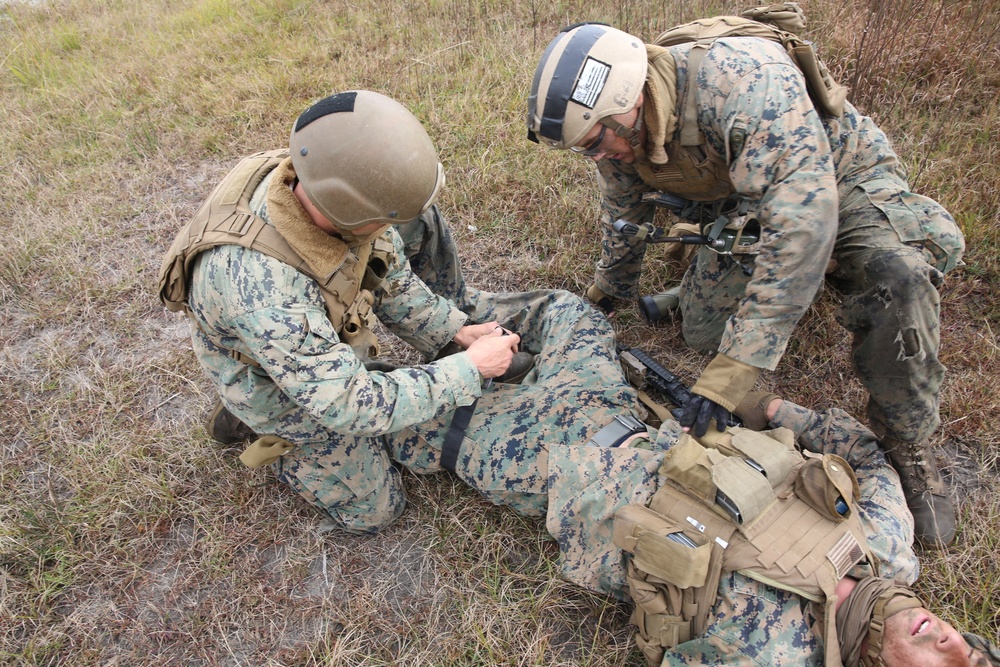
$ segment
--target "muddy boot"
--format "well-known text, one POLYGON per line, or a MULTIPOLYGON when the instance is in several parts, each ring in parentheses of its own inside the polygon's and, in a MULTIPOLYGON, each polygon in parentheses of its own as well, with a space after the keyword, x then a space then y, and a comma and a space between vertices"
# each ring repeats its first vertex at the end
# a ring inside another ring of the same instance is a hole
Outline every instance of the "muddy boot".
POLYGON ((914 519, 916 540, 925 548, 941 548, 948 545, 955 539, 957 513, 938 468, 930 446, 884 438, 882 444, 891 464, 899 474, 908 507, 914 519))
POLYGON ((497 382, 512 384, 519 384, 533 368, 535 359, 531 353, 522 351, 514 354, 510 365, 506 372, 493 380, 497 382))
POLYGON ((255 440, 257 435, 253 430, 225 408, 218 398, 207 419, 205 427, 210 437, 224 445, 231 445, 250 440, 255 440))

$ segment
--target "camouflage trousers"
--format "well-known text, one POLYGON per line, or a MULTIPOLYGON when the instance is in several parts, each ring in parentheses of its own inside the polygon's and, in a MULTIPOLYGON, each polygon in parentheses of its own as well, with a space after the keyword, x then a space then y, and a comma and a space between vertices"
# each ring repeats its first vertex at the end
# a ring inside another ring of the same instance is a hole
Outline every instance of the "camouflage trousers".
MULTIPOLYGON (((563 292, 538 292, 523 294, 472 293, 478 320, 495 319, 523 335, 523 348, 537 354, 536 366, 520 385, 496 385, 483 392, 463 440, 454 472, 491 502, 528 516, 544 517, 546 528, 558 544, 561 576, 588 589, 627 599, 624 558, 611 539, 616 511, 631 503, 646 504, 663 482, 660 470, 665 454, 680 438, 680 427, 670 420, 658 430, 646 429, 649 442, 646 447, 604 448, 585 443, 619 415, 642 416, 636 394, 624 379, 614 351, 613 334, 605 318, 576 296, 563 292)), ((668 652, 663 664, 742 664, 754 658, 757 664, 821 664, 823 649, 809 605, 800 598, 735 573, 722 578, 709 632, 668 652)), ((871 432, 841 410, 821 415, 786 402, 779 412, 807 448, 838 453, 851 461, 858 471, 862 520, 873 553, 884 564, 882 574, 912 582, 917 573, 917 561, 912 549, 913 529, 896 473, 887 464, 871 432)), ((394 458, 417 474, 440 472, 441 450, 454 414, 450 413, 385 437, 394 458)))
MULTIPOLYGON (((556 342, 555 355, 543 352, 538 366, 522 386, 500 386, 484 394, 463 442, 455 474, 491 501, 527 516, 544 516, 547 531, 558 542, 560 574, 567 580, 594 591, 628 599, 624 556, 611 540, 616 512, 630 503, 646 504, 663 482, 660 471, 665 454, 681 435, 677 424, 669 421, 657 431, 649 430, 648 448, 604 448, 585 444, 601 423, 617 414, 636 414, 635 398, 600 339, 601 324, 588 315, 577 320, 571 330, 575 341, 564 365, 560 360, 566 342, 556 342), (577 383, 575 360, 590 346, 593 365, 604 371, 577 383)), ((706 633, 667 652, 663 665, 822 665, 823 643, 808 601, 734 572, 719 580, 717 601, 706 633)), ((786 402, 780 413, 796 432, 806 432, 804 447, 840 454, 855 464, 859 481, 861 518, 870 549, 882 564, 881 575, 913 583, 919 566, 912 548, 913 528, 896 472, 887 463, 871 432, 841 410, 820 415, 786 402)), ((416 473, 440 471, 440 452, 452 415, 387 436, 394 455, 416 473)), ((561 319, 573 312, 560 303, 561 319)))
MULTIPOLYGON (((949 214, 933 200, 908 192, 904 182, 886 176, 857 187, 841 202, 839 231, 832 257, 835 263, 826 280, 842 297, 836 318, 852 336, 851 364, 855 374, 869 393, 868 415, 873 431, 903 441, 924 444, 939 425, 939 393, 945 369, 938 359, 940 336, 940 288, 946 272, 959 263, 964 247, 963 235, 949 214)), ((684 340, 692 347, 709 353, 717 350, 728 320, 732 317, 750 279, 732 259, 702 248, 683 277, 680 302, 684 340)), ((752 256, 740 260, 752 268, 752 256)))
MULTIPOLYGON (((613 333, 606 319, 576 295, 561 290, 495 294, 470 290, 476 304, 473 318, 477 321, 495 320, 521 336, 521 349, 535 354, 535 366, 519 385, 495 384, 485 389, 475 408, 456 464, 456 474, 496 504, 508 506, 522 514, 540 516, 547 510, 547 450, 556 445, 579 446, 621 414, 643 415, 635 390, 625 381, 617 358, 613 333)), ((455 413, 451 412, 387 437, 394 459, 416 473, 441 471, 441 449, 455 413)))

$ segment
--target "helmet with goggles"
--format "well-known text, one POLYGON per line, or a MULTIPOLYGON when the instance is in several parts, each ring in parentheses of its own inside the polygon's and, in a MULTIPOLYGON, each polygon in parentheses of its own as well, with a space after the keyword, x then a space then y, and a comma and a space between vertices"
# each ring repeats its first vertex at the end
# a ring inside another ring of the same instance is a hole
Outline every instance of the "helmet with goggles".
MULTIPOLYGON (((559 149, 577 148, 598 121, 608 117, 629 112, 635 107, 646 79, 647 55, 643 42, 634 36, 603 24, 587 23, 564 28, 547 46, 536 69, 528 102, 527 122, 529 139, 559 149)), ((609 124, 615 130, 618 124, 609 124)))

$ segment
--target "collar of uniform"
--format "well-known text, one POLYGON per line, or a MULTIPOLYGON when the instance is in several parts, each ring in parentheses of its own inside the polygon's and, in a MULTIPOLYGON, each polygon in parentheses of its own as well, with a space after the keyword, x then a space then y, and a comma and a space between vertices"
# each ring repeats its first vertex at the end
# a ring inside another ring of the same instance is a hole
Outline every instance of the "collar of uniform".
POLYGON ((356 239, 352 237, 350 245, 342 239, 327 234, 314 224, 295 196, 291 188, 296 177, 291 158, 287 158, 275 169, 275 173, 268 187, 267 200, 268 215, 277 230, 293 249, 308 265, 315 275, 328 277, 340 268, 351 246, 358 245, 385 232, 385 227, 380 228, 372 234, 356 239))
POLYGON ((664 147, 676 130, 678 119, 675 111, 677 102, 676 69, 673 56, 667 48, 646 43, 648 65, 646 82, 644 92, 647 98, 642 110, 647 127, 646 152, 649 161, 655 164, 666 164, 668 160, 664 147))

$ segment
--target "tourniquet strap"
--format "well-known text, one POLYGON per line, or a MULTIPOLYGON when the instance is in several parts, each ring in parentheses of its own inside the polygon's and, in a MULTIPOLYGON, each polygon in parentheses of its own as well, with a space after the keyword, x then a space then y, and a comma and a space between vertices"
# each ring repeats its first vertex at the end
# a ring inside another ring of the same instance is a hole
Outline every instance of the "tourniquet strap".
POLYGON ((472 404, 459 407, 455 410, 452 421, 443 443, 441 457, 441 466, 454 473, 460 449, 470 422, 478 402, 477 398, 472 404))

